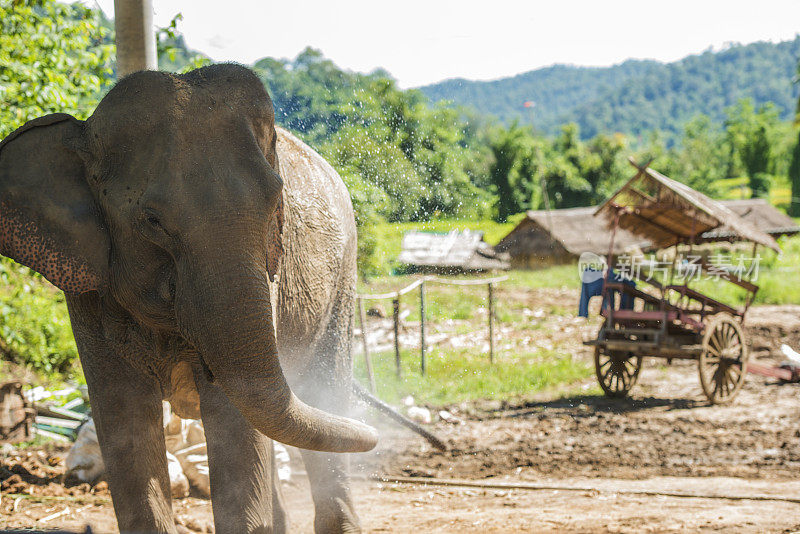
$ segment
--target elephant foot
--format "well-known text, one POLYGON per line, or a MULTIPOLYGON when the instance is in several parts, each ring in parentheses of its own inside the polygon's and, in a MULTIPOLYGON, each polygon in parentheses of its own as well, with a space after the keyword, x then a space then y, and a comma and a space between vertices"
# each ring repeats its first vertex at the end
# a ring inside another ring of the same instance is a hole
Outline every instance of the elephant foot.
POLYGON ((318 503, 316 507, 316 512, 314 526, 316 534, 341 534, 360 533, 362 532, 359 520, 351 504, 342 499, 335 498, 329 500, 323 505, 318 503))

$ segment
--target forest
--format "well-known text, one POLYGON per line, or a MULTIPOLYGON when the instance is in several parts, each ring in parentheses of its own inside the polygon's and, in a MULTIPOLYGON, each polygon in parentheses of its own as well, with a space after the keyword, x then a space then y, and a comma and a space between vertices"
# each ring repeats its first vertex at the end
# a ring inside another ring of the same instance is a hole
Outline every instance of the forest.
MULTIPOLYGON (((757 44, 704 53, 667 66, 648 62, 627 62, 611 71, 557 67, 539 71, 538 85, 551 93, 554 117, 603 98, 615 116, 641 116, 622 104, 629 101, 648 102, 656 119, 622 128, 619 122, 586 112, 600 121, 592 126, 573 114, 574 120, 544 128, 499 112, 497 117, 468 107, 432 101, 427 90, 401 89, 387 71, 360 73, 343 70, 317 50, 307 49, 293 59, 262 58, 251 66, 271 93, 278 123, 298 135, 327 158, 345 180, 352 197, 360 233, 360 268, 362 276, 386 272, 385 260, 376 255, 377 227, 384 223, 448 220, 503 222, 528 209, 573 207, 598 204, 631 175, 629 156, 713 196, 732 198, 760 196, 800 216, 800 149, 797 124, 797 90, 784 74, 788 63, 797 75, 800 39, 776 45, 757 44), (721 99, 704 98, 706 86, 727 85, 726 73, 739 72, 737 89, 721 99), (704 85, 693 86, 689 74, 703 71, 704 85), (660 84, 662 77, 671 76, 674 83, 660 84), (688 102, 680 109, 665 102, 688 102), (698 94, 689 107, 687 93, 698 94), (647 84, 660 90, 651 94, 647 84)), ((0 138, 32 118, 50 112, 68 112, 85 119, 114 82, 113 23, 93 8, 44 0, 35 4, 0 2, 0 138)), ((209 59, 187 48, 179 31, 180 15, 158 33, 159 59, 163 70, 182 71, 208 63, 209 59)), ((26 287, 9 263, 2 263, 0 274, 19 290, 17 297, 35 309, 38 294, 26 287)), ((14 315, 0 309, 0 336, 16 331, 14 315)), ((57 339, 42 333, 44 346, 57 339)), ((540 99, 536 112, 548 104, 540 99)))
POLYGON ((583 138, 587 139, 603 132, 619 132, 635 136, 645 135, 653 130, 660 130, 669 141, 676 141, 682 133, 686 122, 701 112, 719 124, 726 119, 726 109, 745 98, 751 98, 757 106, 771 102, 778 108, 784 120, 791 119, 799 89, 794 83, 797 60, 800 55, 800 37, 779 43, 759 42, 745 45, 731 44, 719 51, 708 50, 671 63, 631 60, 608 68, 556 65, 493 81, 447 80, 420 88, 432 101, 447 100, 497 117, 507 125, 515 120, 533 126, 542 133, 555 135, 563 123, 574 122, 579 125, 583 138))

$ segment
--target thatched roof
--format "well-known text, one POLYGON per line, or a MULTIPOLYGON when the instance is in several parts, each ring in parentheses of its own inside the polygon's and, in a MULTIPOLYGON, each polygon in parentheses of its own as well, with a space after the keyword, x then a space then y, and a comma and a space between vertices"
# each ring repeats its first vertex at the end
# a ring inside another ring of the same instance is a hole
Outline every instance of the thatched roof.
POLYGON ((728 208, 684 184, 671 179, 648 167, 639 167, 632 161, 638 172, 596 211, 596 215, 605 219, 610 227, 618 216, 618 226, 649 241, 657 248, 663 248, 680 243, 687 243, 693 240, 698 241, 701 235, 722 228, 739 239, 754 242, 779 251, 778 245, 771 236, 757 229, 728 208))
POLYGON ((487 243, 483 239, 483 232, 466 230, 461 231, 455 230, 446 234, 429 232, 409 231, 403 236, 401 253, 397 260, 401 263, 414 266, 449 270, 454 269, 467 271, 474 270, 483 270, 506 269, 510 267, 507 255, 498 253, 487 243))
MULTIPOLYGON (((800 232, 800 228, 793 219, 773 206, 766 199, 743 199, 739 200, 727 200, 718 202, 734 212, 757 229, 770 235, 774 238, 784 235, 793 235, 800 232)), ((711 240, 717 241, 723 239, 736 237, 733 233, 724 228, 719 228, 702 235, 702 241, 711 240)))
MULTIPOLYGON (((502 252, 508 252, 515 256, 519 254, 560 255, 578 255, 583 252, 593 252, 597 254, 607 254, 612 231, 605 225, 598 225, 594 215, 598 206, 550 210, 528 211, 524 219, 498 243, 495 249, 502 252)), ((717 202, 735 213, 758 230, 775 237, 800 233, 800 227, 787 215, 777 209, 763 199, 746 199, 742 200, 722 200, 717 202)), ((620 228, 615 239, 614 254, 620 254, 635 247, 645 250, 652 248, 651 242, 620 228)), ((705 233, 698 238, 698 242, 704 242, 736 239, 737 235, 721 227, 705 233)))
MULTIPOLYGON (((594 218, 595 206, 553 210, 527 211, 525 219, 497 244, 496 249, 513 255, 522 254, 568 254, 577 256, 584 252, 591 252, 602 255, 608 254, 611 238, 611 232, 594 218)), ((621 228, 615 236, 613 254, 620 254, 635 247, 640 247, 647 244, 645 240, 621 228)))

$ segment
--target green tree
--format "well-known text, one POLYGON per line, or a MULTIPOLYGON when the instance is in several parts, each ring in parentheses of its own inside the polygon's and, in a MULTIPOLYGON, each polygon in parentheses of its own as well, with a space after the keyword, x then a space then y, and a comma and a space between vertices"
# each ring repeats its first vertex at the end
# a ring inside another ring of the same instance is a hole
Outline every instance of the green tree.
MULTIPOLYGON (((791 164, 789 170, 789 178, 791 186, 791 199, 789 211, 790 215, 796 217, 800 216, 800 133, 798 133, 798 139, 792 154, 791 164)), ((800 127, 800 98, 799 96, 795 112, 794 125, 800 127)), ((798 62, 797 71, 797 75, 795 82, 800 82, 800 62, 798 62)))
POLYGON ((475 216, 487 212, 491 194, 479 186, 484 157, 477 145, 478 133, 469 125, 460 111, 443 106, 431 106, 418 90, 400 90, 385 72, 362 74, 343 71, 316 50, 306 49, 291 62, 266 58, 256 62, 255 69, 270 92, 275 108, 277 122, 296 133, 331 161, 340 173, 347 174, 354 187, 375 187, 383 193, 377 201, 377 214, 390 221, 426 220, 431 218, 475 216))
POLYGON ((212 63, 211 59, 204 55, 187 47, 183 36, 178 29, 178 22, 184 19, 182 13, 178 13, 171 20, 169 26, 157 28, 156 33, 156 39, 159 70, 173 72, 186 72, 212 63))
POLYGON ((679 148, 674 154, 674 168, 675 178, 686 183, 691 187, 705 193, 714 194, 714 185, 717 180, 729 177, 727 173, 731 165, 729 161, 731 153, 725 134, 719 126, 713 124, 708 116, 701 114, 696 116, 686 124, 679 148))
POLYGON ((496 198, 497 208, 496 221, 505 222, 509 216, 520 211, 520 193, 515 187, 516 180, 515 175, 523 155, 524 141, 527 132, 515 122, 508 129, 502 128, 496 130, 490 141, 489 146, 493 159, 489 169, 490 180, 496 191, 496 198))
POLYGON ((789 170, 789 178, 791 185, 791 199, 789 211, 789 215, 796 217, 800 217, 800 135, 799 133, 797 143, 794 148, 792 156, 791 163, 789 170))
POLYGON ((77 4, 68 5, 51 0, 0 0, 0 137, 4 137, 14 129, 34 117, 55 112, 68 112, 82 119, 94 108, 111 73, 111 59, 114 46, 107 43, 108 29, 102 24, 100 12, 77 4))
POLYGON ((756 110, 751 99, 743 99, 735 106, 728 109, 728 117, 725 123, 727 137, 737 156, 743 170, 749 179, 751 191, 754 197, 767 196, 770 184, 770 175, 773 169, 773 134, 779 122, 778 110, 770 103, 762 105, 756 110))
POLYGON ((610 135, 599 134, 590 140, 587 145, 588 150, 597 156, 597 162, 590 171, 587 179, 592 186, 595 204, 601 202, 611 195, 628 176, 630 167, 624 159, 624 154, 627 148, 627 138, 622 134, 618 133, 610 135))

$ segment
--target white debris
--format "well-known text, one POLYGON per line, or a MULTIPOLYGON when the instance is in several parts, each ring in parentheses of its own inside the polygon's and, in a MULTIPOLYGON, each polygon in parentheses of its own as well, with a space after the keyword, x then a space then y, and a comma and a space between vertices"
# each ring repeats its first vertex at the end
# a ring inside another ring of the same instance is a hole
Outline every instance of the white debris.
POLYGON ((190 488, 189 482, 183 471, 181 464, 175 456, 169 452, 166 453, 171 490, 171 494, 173 498, 183 498, 188 496, 190 488))
POLYGON ((447 423, 454 424, 463 424, 463 420, 459 418, 450 412, 446 410, 442 410, 438 412, 439 418, 443 421, 447 423))
POLYGON ((783 343, 780 348, 783 354, 790 360, 796 364, 800 364, 800 354, 789 346, 783 343))
POLYGON ((36 387, 25 389, 22 394, 28 402, 38 402, 47 399, 53 398, 66 397, 75 393, 79 393, 77 389, 71 387, 56 391, 47 391, 43 386, 36 386, 36 387))
POLYGON ((42 523, 48 522, 54 519, 67 515, 71 513, 70 509, 67 505, 65 508, 60 511, 41 518, 41 519, 37 520, 42 523))
POLYGON ((291 475, 290 456, 288 451, 285 446, 274 440, 274 450, 279 480, 283 482, 291 482, 291 475))
POLYGON ((206 498, 210 498, 210 482, 207 451, 205 442, 193 444, 175 451, 175 455, 179 462, 187 479, 196 490, 206 498))
MULTIPOLYGON (((190 487, 194 488, 202 495, 210 498, 210 484, 207 449, 204 431, 201 421, 197 420, 182 419, 173 413, 168 403, 164 402, 163 418, 168 467, 173 497, 180 498, 188 495, 190 487)), ((93 419, 89 419, 80 429, 75 443, 65 459, 67 475, 71 475, 83 482, 96 483, 101 477, 105 470, 93 419)), ((279 480, 288 482, 291 478, 290 458, 287 449, 277 442, 273 442, 279 480)))
POLYGON ((76 440, 69 452, 65 460, 66 472, 66 476, 72 476, 83 482, 94 483, 101 477, 105 469, 97 437, 94 421, 90 418, 79 430, 76 440))
POLYGON ((405 397, 402 400, 402 404, 407 407, 410 407, 414 406, 415 402, 414 397, 410 395, 405 397))
POLYGON ((423 407, 412 406, 407 409, 407 414, 410 419, 418 423, 430 424, 432 420, 431 414, 429 410, 423 407))

